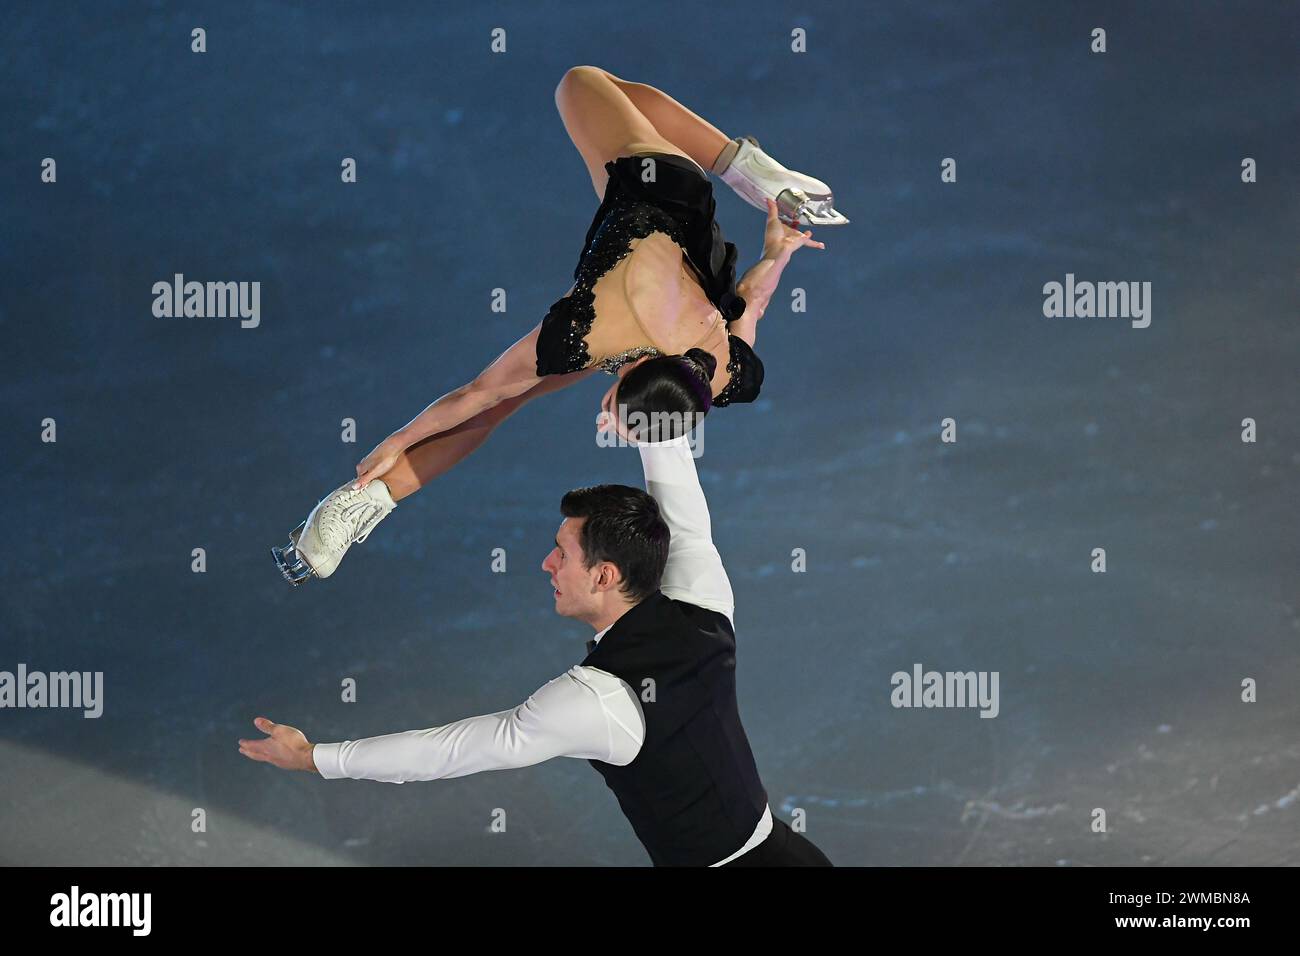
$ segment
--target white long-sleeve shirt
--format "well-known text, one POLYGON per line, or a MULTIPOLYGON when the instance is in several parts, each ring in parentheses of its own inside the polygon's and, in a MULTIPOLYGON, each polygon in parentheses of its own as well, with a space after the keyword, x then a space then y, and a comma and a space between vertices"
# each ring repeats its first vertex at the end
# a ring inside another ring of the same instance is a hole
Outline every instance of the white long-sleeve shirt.
MULTIPOLYGON (((579 664, 547 683, 514 709, 459 720, 445 725, 356 740, 314 745, 313 758, 321 777, 367 779, 395 783, 452 778, 484 771, 529 766, 559 756, 596 760, 622 766, 634 761, 644 741, 645 720, 637 694, 626 682, 604 670, 579 664)), ((667 442, 638 445, 648 492, 653 496, 670 531, 669 552, 660 590, 668 597, 717 611, 733 621, 734 599, 730 583, 712 539, 710 517, 686 435, 667 442)), ((768 806, 748 842, 712 866, 721 865, 757 846, 772 830, 772 817, 768 806)), ((609 627, 594 635, 598 642, 609 627)))

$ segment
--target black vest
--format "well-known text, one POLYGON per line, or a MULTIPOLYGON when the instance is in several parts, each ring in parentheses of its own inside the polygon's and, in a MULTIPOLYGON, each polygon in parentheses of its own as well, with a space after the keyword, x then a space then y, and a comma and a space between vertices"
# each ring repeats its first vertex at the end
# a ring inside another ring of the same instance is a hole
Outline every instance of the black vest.
POLYGON ((624 680, 638 696, 646 725, 644 742, 636 758, 625 767, 589 760, 617 797, 623 811, 656 866, 708 866, 736 852, 751 836, 769 803, 738 713, 735 685, 735 643, 733 629, 724 614, 669 598, 658 590, 621 616, 582 663, 608 672, 624 680))

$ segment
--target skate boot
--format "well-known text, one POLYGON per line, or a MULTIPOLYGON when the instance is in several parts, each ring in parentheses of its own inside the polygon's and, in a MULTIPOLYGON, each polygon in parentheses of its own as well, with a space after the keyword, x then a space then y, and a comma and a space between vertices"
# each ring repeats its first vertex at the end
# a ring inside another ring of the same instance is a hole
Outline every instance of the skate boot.
POLYGON ((351 544, 364 542, 376 525, 397 506, 382 480, 372 480, 364 489, 355 489, 351 481, 339 487, 317 505, 304 522, 291 532, 289 545, 283 548, 272 547, 272 554, 284 577, 293 585, 299 585, 311 577, 325 578, 332 575, 351 544))
POLYGON ((825 183, 803 174, 788 169, 764 152, 753 136, 731 139, 711 169, 746 202, 766 212, 765 200, 770 198, 776 202, 779 219, 792 227, 844 225, 851 221, 834 209, 832 192, 825 183))

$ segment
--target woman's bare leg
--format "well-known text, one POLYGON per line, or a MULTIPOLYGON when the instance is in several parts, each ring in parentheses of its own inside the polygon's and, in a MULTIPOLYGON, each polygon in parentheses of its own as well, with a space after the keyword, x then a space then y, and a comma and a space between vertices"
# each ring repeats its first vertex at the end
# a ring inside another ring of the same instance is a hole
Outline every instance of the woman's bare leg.
POLYGON ((525 404, 538 396, 564 388, 597 370, 589 369, 568 374, 548 376, 527 392, 502 402, 452 429, 425 439, 407 448, 392 468, 381 476, 394 501, 400 501, 449 470, 480 446, 498 425, 525 404))
POLYGON ((508 415, 509 411, 499 412, 507 403, 503 402, 495 408, 483 413, 447 432, 427 438, 413 445, 402 454, 392 468, 381 476, 395 502, 411 495, 436 477, 447 471, 481 445, 498 423, 508 415))
POLYGON ((602 70, 649 120, 662 137, 674 144, 708 172, 731 137, 658 88, 643 83, 628 81, 602 70))
POLYGON ((726 135, 667 95, 650 86, 624 81, 597 67, 584 65, 571 68, 564 75, 555 92, 555 101, 567 132, 582 156, 598 198, 603 198, 608 177, 604 165, 622 156, 652 151, 676 154, 693 160, 707 172, 728 141, 726 135))

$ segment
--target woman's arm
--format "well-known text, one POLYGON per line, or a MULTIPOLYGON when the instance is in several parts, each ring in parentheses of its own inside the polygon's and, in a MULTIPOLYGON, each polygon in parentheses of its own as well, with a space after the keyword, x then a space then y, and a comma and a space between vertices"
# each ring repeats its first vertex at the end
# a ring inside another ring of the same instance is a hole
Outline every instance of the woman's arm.
POLYGON ((536 373, 537 356, 536 348, 541 323, 506 350, 471 381, 436 400, 410 422, 394 433, 394 438, 400 440, 405 447, 456 426, 508 399, 527 391, 542 380, 536 373))
POLYGON ((505 400, 459 425, 416 443, 403 451, 394 466, 382 476, 394 500, 408 496, 451 469, 480 446, 501 422, 534 398, 560 390, 599 371, 597 366, 570 373, 546 375, 537 385, 518 396, 505 400))
POLYGON ((541 323, 511 346, 470 382, 440 397, 417 416, 382 442, 357 466, 358 482, 363 486, 389 471, 405 449, 430 437, 457 427, 505 401, 527 392, 545 378, 536 374, 536 345, 541 323))
MULTIPOLYGON (((537 376, 537 342, 541 328, 540 323, 503 353, 472 381, 436 400, 414 419, 392 436, 404 448, 460 425, 503 401, 529 392, 550 376, 537 376)), ((568 297, 576 287, 575 282, 564 296, 568 297)))
POLYGON ((753 347, 756 337, 757 321, 761 319, 777 287, 785 262, 765 257, 749 270, 737 284, 736 291, 745 300, 746 308, 742 315, 730 323, 728 331, 753 347))
POLYGON ((783 271, 794 251, 804 245, 825 249, 824 243, 811 240, 811 231, 801 232, 786 225, 778 219, 776 204, 768 199, 768 217, 766 225, 763 258, 745 274, 737 284, 736 291, 746 302, 746 310, 740 317, 730 323, 729 332, 744 340, 752 349, 756 336, 756 326, 776 291, 783 271))

